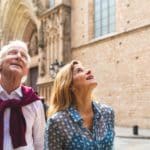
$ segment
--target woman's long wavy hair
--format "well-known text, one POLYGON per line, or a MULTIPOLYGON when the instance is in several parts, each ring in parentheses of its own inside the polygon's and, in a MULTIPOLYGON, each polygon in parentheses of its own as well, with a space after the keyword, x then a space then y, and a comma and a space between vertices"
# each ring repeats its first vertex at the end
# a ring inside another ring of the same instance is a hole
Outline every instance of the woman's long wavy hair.
POLYGON ((57 112, 65 109, 74 104, 75 100, 75 97, 72 90, 73 71, 74 66, 75 64, 79 64, 80 62, 76 60, 74 60, 64 66, 58 73, 54 81, 54 83, 52 88, 50 102, 50 106, 48 112, 48 116, 50 116, 57 112))

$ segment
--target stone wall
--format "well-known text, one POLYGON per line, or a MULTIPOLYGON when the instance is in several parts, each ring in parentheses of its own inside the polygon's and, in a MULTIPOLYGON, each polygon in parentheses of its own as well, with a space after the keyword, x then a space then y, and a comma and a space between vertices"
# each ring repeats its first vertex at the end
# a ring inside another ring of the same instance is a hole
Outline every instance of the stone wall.
POLYGON ((141 127, 150 128, 150 113, 149 109, 150 103, 150 82, 150 72, 148 68, 149 63, 150 49, 150 16, 149 9, 150 1, 146 0, 142 1, 136 0, 131 1, 127 0, 124 1, 116 0, 116 30, 114 33, 103 36, 93 40, 93 0, 85 1, 87 0, 77 1, 72 0, 72 12, 71 16, 72 20, 71 32, 72 44, 72 58, 80 60, 84 64, 88 67, 90 67, 95 75, 97 80, 99 84, 95 91, 95 95, 102 103, 106 103, 112 106, 116 113, 116 124, 124 126, 132 126, 137 123, 141 127))
POLYGON ((145 26, 147 27, 140 28, 136 30, 125 33, 115 35, 110 37, 95 41, 83 46, 73 49, 73 59, 78 59, 84 64, 92 70, 98 82, 98 86, 95 91, 95 96, 103 103, 109 104, 114 108, 116 116, 116 125, 131 126, 137 124, 142 127, 150 128, 150 112, 149 108, 150 104, 150 82, 149 84, 150 78, 149 62, 150 52, 150 26, 145 26))

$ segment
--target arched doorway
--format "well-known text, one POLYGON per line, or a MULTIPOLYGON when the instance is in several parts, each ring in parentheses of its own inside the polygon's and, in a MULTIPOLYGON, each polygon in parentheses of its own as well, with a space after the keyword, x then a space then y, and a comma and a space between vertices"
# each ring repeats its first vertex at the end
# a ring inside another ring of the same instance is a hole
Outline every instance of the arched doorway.
POLYGON ((29 86, 30 86, 35 90, 37 91, 37 87, 38 73, 38 41, 37 28, 35 24, 34 25, 33 21, 29 21, 29 22, 26 27, 23 38, 25 42, 26 41, 27 42, 30 56, 31 56, 31 60, 32 64, 31 63, 30 68, 26 84, 29 86))

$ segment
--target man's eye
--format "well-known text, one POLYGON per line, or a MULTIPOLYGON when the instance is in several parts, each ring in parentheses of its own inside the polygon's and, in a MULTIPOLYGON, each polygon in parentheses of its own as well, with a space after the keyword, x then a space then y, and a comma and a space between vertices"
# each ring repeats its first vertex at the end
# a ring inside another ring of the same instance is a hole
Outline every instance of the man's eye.
POLYGON ((27 60, 27 56, 25 54, 21 54, 22 57, 27 60))
POLYGON ((18 53, 15 51, 11 51, 7 53, 9 54, 7 55, 14 55, 18 53))

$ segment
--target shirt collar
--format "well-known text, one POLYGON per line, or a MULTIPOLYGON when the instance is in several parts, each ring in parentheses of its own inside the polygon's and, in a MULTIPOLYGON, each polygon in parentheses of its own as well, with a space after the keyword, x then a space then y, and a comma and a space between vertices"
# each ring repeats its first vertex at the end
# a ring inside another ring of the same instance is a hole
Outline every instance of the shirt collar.
MULTIPOLYGON (((83 120, 81 116, 77 110, 74 106, 72 106, 68 108, 68 111, 70 115, 74 122, 80 122, 81 121, 82 123, 83 120)), ((101 109, 100 104, 96 102, 92 102, 93 112, 94 110, 94 115, 96 118, 97 119, 101 117, 101 109)))
POLYGON ((74 106, 72 106, 68 108, 68 111, 70 115, 74 122, 79 122, 83 120, 81 116, 77 110, 74 106))
MULTIPOLYGON (((16 94, 20 97, 24 96, 23 95, 22 91, 21 86, 19 87, 10 93, 12 94, 16 94)), ((8 94, 4 88, 0 85, 0 93, 2 93, 3 92, 8 94)))
POLYGON ((101 116, 102 111, 101 110, 101 105, 97 102, 93 101, 95 102, 92 102, 93 109, 96 119, 100 118, 101 116))

